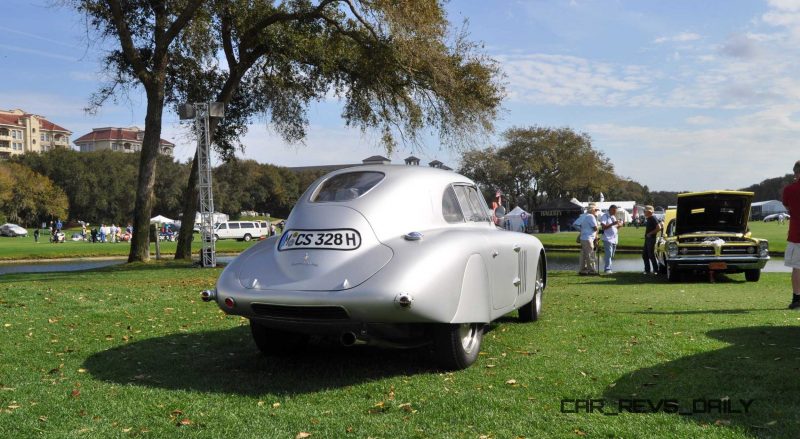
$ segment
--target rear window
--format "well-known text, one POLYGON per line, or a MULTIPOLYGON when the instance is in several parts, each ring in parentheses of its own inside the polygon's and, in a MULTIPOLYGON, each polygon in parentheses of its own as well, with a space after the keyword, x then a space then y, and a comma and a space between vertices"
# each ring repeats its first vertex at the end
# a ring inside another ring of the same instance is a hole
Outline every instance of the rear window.
POLYGON ((384 178, 384 174, 380 172, 362 171, 360 172, 352 172, 337 175, 323 182, 315 193, 311 198, 310 202, 339 202, 352 200, 358 198, 363 195, 375 186, 384 178))

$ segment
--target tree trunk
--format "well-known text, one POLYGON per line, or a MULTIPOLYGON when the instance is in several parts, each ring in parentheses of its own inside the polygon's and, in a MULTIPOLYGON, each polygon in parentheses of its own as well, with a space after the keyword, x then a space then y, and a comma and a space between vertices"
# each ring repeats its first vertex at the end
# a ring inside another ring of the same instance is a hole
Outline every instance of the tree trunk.
POLYGON ((189 178, 187 185, 183 202, 183 213, 181 219, 181 227, 179 231, 178 239, 175 257, 176 260, 192 260, 192 246, 194 222, 199 200, 199 192, 197 187, 198 175, 198 156, 196 151, 194 157, 189 178))
POLYGON ((160 137, 162 125, 162 117, 164 101, 163 85, 149 88, 147 95, 148 102, 145 123, 145 130, 143 139, 138 173, 133 226, 134 230, 131 245, 128 262, 143 261, 149 261, 149 225, 154 199, 154 189, 156 174, 157 159, 160 149, 160 137))

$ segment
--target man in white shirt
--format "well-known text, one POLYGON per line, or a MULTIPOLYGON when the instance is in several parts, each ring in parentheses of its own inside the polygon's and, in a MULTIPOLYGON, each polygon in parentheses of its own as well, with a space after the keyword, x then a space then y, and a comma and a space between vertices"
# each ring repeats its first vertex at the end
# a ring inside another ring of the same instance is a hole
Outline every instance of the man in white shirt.
POLYGON ((580 234, 579 238, 581 246, 581 250, 578 275, 597 275, 598 273, 595 263, 594 250, 594 243, 598 226, 596 214, 598 210, 595 204, 590 204, 587 209, 586 213, 582 215, 573 223, 573 227, 580 230, 580 234))
POLYGON ((616 205, 611 205, 608 210, 607 213, 603 214, 600 220, 600 226, 603 233, 602 237, 604 246, 604 273, 609 274, 613 273, 612 268, 613 260, 618 242, 618 228, 624 224, 616 217, 617 207, 616 205))

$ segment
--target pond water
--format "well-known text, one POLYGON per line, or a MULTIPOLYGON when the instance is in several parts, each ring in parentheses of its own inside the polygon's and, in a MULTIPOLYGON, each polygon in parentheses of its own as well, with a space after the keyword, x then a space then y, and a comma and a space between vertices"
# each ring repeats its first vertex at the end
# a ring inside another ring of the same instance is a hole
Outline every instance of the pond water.
MULTIPOLYGON (((548 270, 567 270, 578 271, 579 254, 568 252, 547 252, 548 270)), ((615 257, 613 263, 613 270, 619 272, 642 272, 645 268, 640 254, 619 253, 615 257)), ((762 272, 791 272, 791 268, 784 265, 784 258, 772 257, 768 262, 762 272)), ((603 256, 601 252, 600 257, 600 268, 604 268, 603 256)))
MULTIPOLYGON (((0 274, 31 272, 38 273, 62 271, 73 271, 88 270, 125 263, 125 259, 109 259, 107 260, 76 260, 34 263, 29 262, 17 264, 13 263, 0 264, 0 274)), ((547 252, 548 270, 564 270, 577 271, 579 257, 578 253, 564 252, 547 252)), ((643 262, 639 254, 618 254, 614 261, 614 271, 621 272, 643 272, 643 262)), ((791 272, 790 268, 783 265, 783 258, 772 257, 763 271, 768 272, 791 272)), ((228 263, 233 260, 236 256, 218 256, 217 261, 223 264, 228 263)), ((600 260, 601 268, 603 263, 601 253, 600 260)))

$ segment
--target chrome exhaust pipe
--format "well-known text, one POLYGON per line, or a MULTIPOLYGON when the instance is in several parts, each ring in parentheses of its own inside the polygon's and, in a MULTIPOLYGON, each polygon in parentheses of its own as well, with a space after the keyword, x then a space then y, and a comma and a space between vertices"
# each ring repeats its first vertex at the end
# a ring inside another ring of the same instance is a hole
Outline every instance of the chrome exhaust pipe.
POLYGON ((343 346, 348 347, 355 345, 367 344, 367 340, 360 338, 353 332, 348 332, 341 333, 340 341, 343 346))
POLYGON ((214 290, 204 290, 200 293, 202 301, 207 302, 214 301, 216 298, 216 289, 212 289, 214 290))

